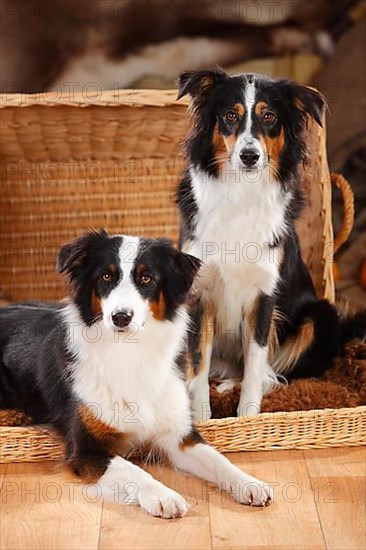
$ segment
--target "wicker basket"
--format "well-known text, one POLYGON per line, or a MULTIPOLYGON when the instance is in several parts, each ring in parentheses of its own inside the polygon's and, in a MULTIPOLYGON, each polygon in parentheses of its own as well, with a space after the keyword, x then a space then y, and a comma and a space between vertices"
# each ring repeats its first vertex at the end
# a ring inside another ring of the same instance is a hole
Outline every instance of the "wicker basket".
MULTIPOLYGON (((105 227, 108 231, 154 236, 168 236, 176 240, 178 232, 178 217, 173 197, 183 162, 180 144, 187 132, 189 125, 185 101, 175 102, 176 91, 116 91, 80 94, 72 98, 65 95, 8 95, 0 98, 2 128, 0 161, 1 177, 0 278, 1 297, 11 300, 45 299, 54 300, 63 297, 65 290, 54 269, 56 252, 60 244, 91 228, 105 227)), ((206 438, 222 450, 233 450, 336 445, 357 445, 364 441, 366 407, 356 409, 264 414, 254 418, 215 420, 200 425, 200 429, 206 438)), ((325 144, 325 130, 309 122, 308 135, 310 159, 302 174, 302 183, 308 198, 308 205, 298 225, 304 259, 309 267, 318 295, 334 301, 334 287, 332 265, 334 246, 331 216, 331 182, 339 186, 345 198, 345 217, 342 231, 335 241, 338 248, 346 239, 352 226, 353 214, 353 198, 347 183, 342 177, 329 174, 325 144)), ((61 441, 45 427, 4 427, 0 429, 0 462, 59 458, 62 453, 61 441)))

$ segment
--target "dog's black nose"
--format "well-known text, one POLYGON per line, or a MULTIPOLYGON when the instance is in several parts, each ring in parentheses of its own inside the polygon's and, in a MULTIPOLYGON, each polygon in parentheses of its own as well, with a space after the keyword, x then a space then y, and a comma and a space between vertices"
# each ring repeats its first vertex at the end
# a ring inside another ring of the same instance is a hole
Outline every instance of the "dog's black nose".
POLYGON ((246 148, 248 149, 243 149, 240 154, 240 158, 244 165, 249 168, 250 167, 254 166, 256 164, 260 157, 259 153, 254 149, 246 148))
POLYGON ((114 325, 119 328, 123 328, 129 325, 130 324, 133 317, 133 313, 135 313, 131 310, 122 310, 112 314, 112 320, 114 325))

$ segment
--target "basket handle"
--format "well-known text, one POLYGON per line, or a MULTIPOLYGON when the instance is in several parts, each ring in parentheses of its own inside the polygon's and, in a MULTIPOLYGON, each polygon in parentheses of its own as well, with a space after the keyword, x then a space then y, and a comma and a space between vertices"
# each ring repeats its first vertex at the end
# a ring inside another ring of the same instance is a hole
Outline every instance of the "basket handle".
POLYGON ((331 183, 337 187, 340 191, 342 196, 344 208, 342 226, 339 232, 335 237, 334 242, 334 252, 335 254, 347 240, 352 230, 354 223, 354 195, 349 183, 341 174, 331 173, 331 183))

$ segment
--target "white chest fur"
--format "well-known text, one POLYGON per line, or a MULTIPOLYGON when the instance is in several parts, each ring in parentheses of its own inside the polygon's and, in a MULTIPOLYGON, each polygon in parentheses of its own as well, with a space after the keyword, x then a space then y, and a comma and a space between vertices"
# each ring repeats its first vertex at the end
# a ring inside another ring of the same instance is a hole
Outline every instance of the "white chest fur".
POLYGON ((217 321, 227 334, 239 329, 242 314, 242 310, 250 310, 259 292, 271 294, 277 284, 281 254, 279 250, 270 246, 277 237, 284 232, 284 218, 287 201, 278 183, 270 180, 267 173, 248 179, 235 173, 226 171, 225 179, 218 180, 192 170, 191 174, 193 188, 198 209, 194 241, 189 244, 189 252, 201 258, 205 265, 202 271, 201 289, 214 302, 217 314, 217 321))
POLYGON ((182 310, 174 322, 149 320, 146 324, 145 328, 136 333, 114 333, 104 327, 102 322, 88 328, 82 323, 74 306, 70 305, 65 311, 64 319, 70 326, 69 346, 78 359, 72 366, 73 389, 78 399, 89 407, 99 419, 122 432, 132 434, 138 441, 144 441, 166 431, 185 434, 189 432, 190 420, 189 402, 184 383, 175 365, 175 359, 183 345, 187 321, 186 313, 182 310))

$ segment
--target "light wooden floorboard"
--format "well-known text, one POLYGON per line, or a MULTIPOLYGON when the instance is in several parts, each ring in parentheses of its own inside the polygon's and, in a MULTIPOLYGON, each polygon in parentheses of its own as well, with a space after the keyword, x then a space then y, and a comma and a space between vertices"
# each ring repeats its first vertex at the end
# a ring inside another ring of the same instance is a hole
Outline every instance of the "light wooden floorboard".
POLYGON ((246 472, 275 484, 275 502, 269 508, 259 509, 239 505, 211 485, 183 473, 176 472, 166 465, 153 465, 146 467, 155 477, 179 492, 189 501, 190 509, 186 518, 171 520, 154 519, 136 506, 121 506, 101 501, 93 487, 84 488, 75 478, 52 463, 14 464, 0 467, 1 504, 0 511, 1 529, 0 550, 25 549, 86 549, 90 550, 125 549, 161 549, 184 550, 203 549, 228 550, 232 549, 305 550, 327 549, 332 550, 366 550, 365 474, 366 456, 364 448, 341 448, 323 450, 234 453, 227 456, 246 472))
POLYGON ((365 528, 366 514, 365 502, 366 494, 366 482, 365 478, 353 477, 348 476, 347 478, 336 477, 316 478, 312 480, 320 489, 319 496, 316 496, 317 506, 322 529, 328 550, 365 550, 366 546, 366 532, 365 528))
POLYGON ((100 538, 100 549, 126 549, 130 550, 143 549, 154 549, 159 550, 163 548, 176 549, 211 549, 211 536, 208 499, 206 497, 205 483, 201 480, 183 473, 177 472, 167 465, 157 465, 146 468, 153 476, 184 496, 190 506, 189 514, 183 519, 166 520, 152 517, 143 511, 136 505, 118 507, 110 503, 104 502, 100 538))
POLYGON ((210 497, 213 541, 213 549, 241 549, 278 548, 282 550, 293 549, 325 549, 325 544, 321 530, 317 511, 310 485, 310 480, 302 451, 274 451, 263 453, 243 453, 234 455, 236 464, 249 473, 274 485, 275 501, 271 507, 261 509, 246 507, 240 507, 230 499, 217 493, 210 497))
POLYGON ((366 544, 366 448, 345 448, 332 451, 328 449, 322 450, 308 450, 304 452, 313 489, 314 499, 316 503, 324 537, 328 550, 365 550, 366 544))
POLYGON ((366 447, 348 447, 335 449, 333 453, 331 449, 307 450, 304 453, 310 476, 315 477, 331 476, 335 477, 339 476, 342 477, 353 476, 366 477, 366 447))
POLYGON ((0 488, 1 490, 3 480, 5 476, 5 474, 7 470, 7 464, 0 464, 0 488))
POLYGON ((91 502, 95 497, 95 493, 87 491, 83 486, 75 482, 75 478, 67 473, 58 469, 54 463, 36 463, 8 464, 1 492, 1 548, 5 550, 16 549, 29 549, 33 550, 44 549, 62 549, 97 548, 99 538, 102 501, 91 502))

